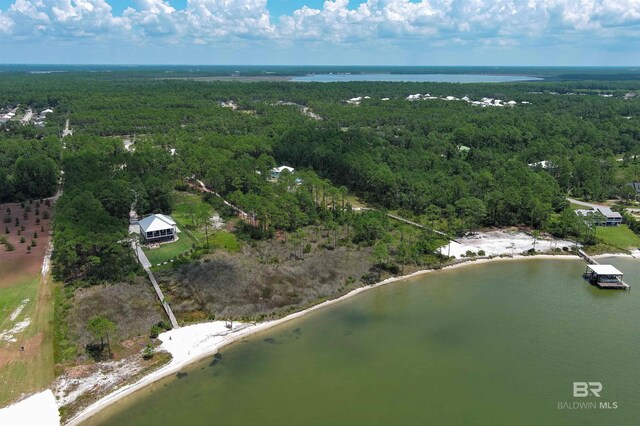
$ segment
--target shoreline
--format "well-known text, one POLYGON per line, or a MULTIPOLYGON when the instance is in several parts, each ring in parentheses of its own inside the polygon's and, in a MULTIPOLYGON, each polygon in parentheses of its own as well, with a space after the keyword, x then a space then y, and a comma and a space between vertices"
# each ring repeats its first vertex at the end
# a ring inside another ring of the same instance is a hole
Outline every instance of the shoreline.
MULTIPOLYGON (((39 424, 51 424, 78 425, 120 400, 162 379, 177 373, 185 367, 215 354, 225 347, 242 339, 264 331, 353 297, 363 292, 386 285, 419 277, 435 272, 494 262, 532 260, 537 259, 582 260, 579 256, 571 254, 539 254, 530 256, 496 256, 485 258, 474 258, 440 268, 419 270, 407 275, 391 277, 370 286, 358 287, 339 297, 325 301, 278 319, 260 323, 236 323, 233 330, 228 330, 224 321, 207 322, 190 325, 162 333, 159 337, 162 343, 158 348, 172 354, 172 360, 166 365, 131 383, 121 387, 102 397, 70 418, 65 423, 61 423, 57 414, 58 404, 53 398, 45 404, 36 403, 37 398, 22 400, 0 410, 0 420, 11 411, 19 410, 36 415, 54 407, 56 416, 45 415, 46 419, 38 417, 39 424)), ((594 255, 596 259, 612 257, 635 258, 633 255, 620 253, 594 255)), ((53 396, 49 389, 41 393, 49 393, 53 396)), ((28 421, 27 417, 22 419, 28 421)))
MULTIPOLYGON (((278 319, 260 323, 242 323, 236 327, 240 328, 225 335, 207 336, 205 333, 225 326, 223 321, 218 321, 195 324, 172 330, 163 333, 158 337, 162 342, 158 349, 167 350, 174 358, 166 365, 133 383, 122 387, 101 398, 81 411, 71 418, 64 424, 68 426, 75 426, 80 424, 109 406, 129 395, 171 375, 176 374, 183 368, 215 354, 223 348, 244 338, 272 328, 290 321, 304 316, 310 313, 349 299, 363 292, 400 281, 408 280, 432 273, 481 264, 503 261, 516 261, 542 259, 582 260, 578 255, 562 255, 540 254, 539 255, 525 256, 520 255, 469 260, 440 268, 420 270, 407 275, 391 277, 372 285, 359 287, 337 298, 328 300, 278 319), (202 336, 203 340, 195 343, 186 339, 178 339, 187 330, 199 331, 205 332, 202 336), (190 342, 191 346, 184 345, 190 342)), ((625 254, 605 254, 598 257, 633 257, 625 254)))

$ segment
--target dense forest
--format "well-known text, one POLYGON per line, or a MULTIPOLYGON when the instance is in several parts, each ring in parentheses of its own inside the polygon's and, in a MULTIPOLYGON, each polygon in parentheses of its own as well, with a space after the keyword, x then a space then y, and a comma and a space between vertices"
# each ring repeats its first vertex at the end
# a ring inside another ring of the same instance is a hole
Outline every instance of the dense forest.
MULTIPOLYGON (((40 133, 18 125, 0 136, 0 198, 4 200, 38 198, 53 194, 60 171, 64 169, 64 193, 57 206, 55 271, 62 280, 98 281, 123 278, 135 270, 132 254, 126 247, 128 219, 131 206, 140 214, 155 212, 172 213, 172 191, 200 179, 223 197, 255 217, 256 222, 239 228, 251 238, 269 238, 279 231, 293 233, 300 228, 323 223, 355 230, 349 237, 356 244, 374 244, 384 236, 384 220, 374 214, 353 214, 347 194, 355 194, 371 207, 396 211, 453 235, 484 226, 521 226, 546 230, 562 236, 578 233, 575 215, 567 213, 566 195, 592 200, 629 196, 626 174, 619 174, 620 166, 634 169, 636 155, 640 154, 640 99, 626 94, 640 90, 640 82, 609 81, 541 82, 488 84, 376 83, 204 82, 150 79, 124 73, 68 73, 52 75, 6 74, 0 82, 0 106, 22 104, 56 111, 40 133), (476 101, 487 98, 511 101, 513 106, 481 107, 462 100, 463 96, 476 101), (272 181, 269 169, 284 164, 295 167, 295 174, 272 181), (64 150, 57 135, 68 118, 75 133, 65 139, 64 150), (122 144, 125 138, 135 141, 135 149, 129 153, 122 144), (429 94, 431 99, 407 100, 413 94, 429 94)), ((226 208, 215 197, 209 200, 219 209, 226 208)))
POLYGON ((52 196, 56 191, 59 175, 59 169, 61 157, 61 143, 57 137, 51 136, 37 140, 31 135, 18 132, 0 132, 0 202, 41 198, 52 196))

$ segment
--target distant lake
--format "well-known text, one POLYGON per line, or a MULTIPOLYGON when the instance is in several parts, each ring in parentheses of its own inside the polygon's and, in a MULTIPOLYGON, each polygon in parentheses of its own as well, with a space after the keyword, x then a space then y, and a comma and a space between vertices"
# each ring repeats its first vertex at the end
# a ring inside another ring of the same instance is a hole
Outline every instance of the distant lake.
POLYGON ((372 290, 238 342, 222 350, 222 359, 212 357, 184 368, 181 374, 158 382, 122 400, 85 422, 83 426, 232 425, 370 425, 568 425, 637 425, 640 418, 640 334, 640 264, 637 259, 606 259, 625 272, 625 280, 635 288, 629 292, 599 290, 582 279, 584 261, 540 259, 475 265, 426 275, 372 290), (573 398, 573 382, 592 381, 603 382, 601 397, 573 398), (617 409, 567 409, 557 403, 617 403, 617 409))
POLYGON ((496 83, 507 82, 530 81, 539 81, 543 80, 542 78, 520 75, 499 75, 477 74, 311 74, 306 76, 294 77, 290 81, 297 82, 343 82, 366 81, 397 82, 434 82, 457 83, 496 83))

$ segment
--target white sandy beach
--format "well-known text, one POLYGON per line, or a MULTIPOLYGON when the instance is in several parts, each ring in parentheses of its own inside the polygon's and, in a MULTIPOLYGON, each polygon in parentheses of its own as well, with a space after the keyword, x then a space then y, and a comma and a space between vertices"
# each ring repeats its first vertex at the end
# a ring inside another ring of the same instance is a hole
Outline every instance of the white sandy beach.
POLYGON ((5 426, 58 426, 60 423, 58 408, 55 398, 51 390, 47 390, 33 395, 13 405, 0 409, 0 425, 5 426))
MULTIPOLYGON (((263 331, 306 314, 352 297, 358 294, 380 286, 434 272, 439 270, 422 270, 409 275, 390 278, 371 286, 357 288, 342 297, 327 301, 278 320, 255 324, 235 323, 230 331, 222 320, 186 326, 163 333, 159 337, 162 343, 158 350, 165 350, 173 356, 171 362, 134 383, 121 387, 83 410, 69 421, 67 425, 77 425, 109 405, 160 379, 177 373, 185 366, 216 353, 225 346, 255 333, 263 331)), ((515 241, 514 253, 525 251, 532 247, 532 237, 522 233, 506 233, 502 231, 494 231, 461 239, 456 243, 452 243, 451 254, 458 258, 468 250, 474 251, 485 250, 487 256, 510 255, 512 250, 511 243, 515 241)), ((51 397, 29 398, 0 411, 0 425, 12 425, 15 417, 7 417, 13 413, 20 412, 22 416, 20 424, 59 424, 58 412, 52 413, 51 406, 56 403, 50 390, 51 397)), ((528 259, 556 259, 575 260, 580 258, 575 255, 559 255, 540 254, 533 256, 522 256, 517 254, 512 257, 497 257, 471 260, 443 268, 442 270, 499 261, 510 261, 528 259)), ((539 239, 536 248, 542 250, 557 247, 570 246, 570 242, 555 240, 551 242, 539 239)), ((622 256, 633 257, 628 255, 607 254, 598 257, 622 256)), ((448 248, 444 246, 443 253, 448 248)))
POLYGON ((547 238, 536 238, 526 233, 519 231, 510 232, 502 230, 497 231, 479 232, 450 243, 450 247, 447 245, 441 247, 442 254, 447 255, 454 256, 458 259, 464 258, 467 251, 476 253, 480 250, 484 251, 486 256, 512 255, 517 255, 534 248, 534 241, 536 251, 550 251, 557 248, 561 250, 563 246, 569 248, 575 246, 575 242, 567 240, 563 240, 547 238))

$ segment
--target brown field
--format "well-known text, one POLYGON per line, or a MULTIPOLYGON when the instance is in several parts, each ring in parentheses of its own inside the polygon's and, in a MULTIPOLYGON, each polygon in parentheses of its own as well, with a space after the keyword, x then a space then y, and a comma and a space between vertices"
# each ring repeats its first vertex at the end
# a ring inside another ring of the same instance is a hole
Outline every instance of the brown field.
POLYGON ((162 289, 179 321, 186 323, 206 320, 213 317, 217 319, 258 320, 282 316, 328 298, 335 297, 361 285, 362 276, 369 274, 372 266, 370 259, 371 253, 369 248, 339 247, 334 250, 329 250, 321 246, 322 241, 309 241, 312 250, 301 255, 299 245, 277 239, 259 243, 254 247, 245 245, 240 253, 228 253, 221 251, 208 255, 201 261, 182 266, 177 269, 163 268, 155 273, 162 289))
POLYGON ((8 242, 14 245, 15 250, 11 252, 6 250, 5 246, 0 246, 0 288, 9 287, 15 284, 16 280, 20 280, 26 275, 39 275, 42 267, 42 260, 47 248, 50 236, 51 219, 42 219, 46 210, 52 216, 51 208, 47 207, 42 203, 40 209, 40 224, 36 226, 35 201, 26 221, 23 217, 24 212, 19 203, 0 204, 0 236, 4 236, 8 242), (26 248, 33 238, 34 231, 38 233, 37 245, 33 247, 29 255, 26 248), (26 241, 22 245, 19 241, 20 237, 17 232, 20 226, 24 226, 26 230, 21 232, 26 241), (11 217, 11 223, 4 223, 5 217, 11 217), (19 226, 14 225, 16 216, 19 220, 19 226), (6 212, 7 208, 11 208, 11 215, 6 212), (10 234, 5 233, 7 227, 10 234))
POLYGON ((75 291, 67 319, 68 324, 79 353, 84 358, 86 344, 96 343, 87 328, 87 323, 92 316, 99 315, 109 319, 116 324, 116 332, 111 338, 116 358, 130 355, 125 342, 130 339, 143 338, 144 344, 140 347, 134 348, 136 353, 142 350, 147 342, 151 326, 163 320, 168 321, 162 309, 147 277, 137 277, 135 283, 122 283, 98 285, 86 288, 80 288, 75 291))
POLYGON ((53 378, 53 360, 51 327, 53 318, 51 283, 42 277, 42 263, 49 243, 51 219, 43 219, 45 210, 52 217, 51 208, 42 203, 39 208, 40 224, 36 224, 35 200, 26 220, 24 216, 24 211, 20 204, 14 203, 0 205, 0 235, 16 248, 9 252, 4 244, 0 245, 0 407, 29 393, 45 388, 53 378), (27 249, 33 239, 36 243, 28 254, 27 249), (5 217, 12 217, 9 223, 4 222, 5 217), (25 243, 20 243, 20 236, 25 237, 25 243), (18 231, 23 225, 24 229, 19 236, 18 231), (16 216, 19 220, 19 225, 14 224, 16 216), (33 238, 36 231, 38 238, 33 238), (7 208, 12 212, 7 214, 7 208))

